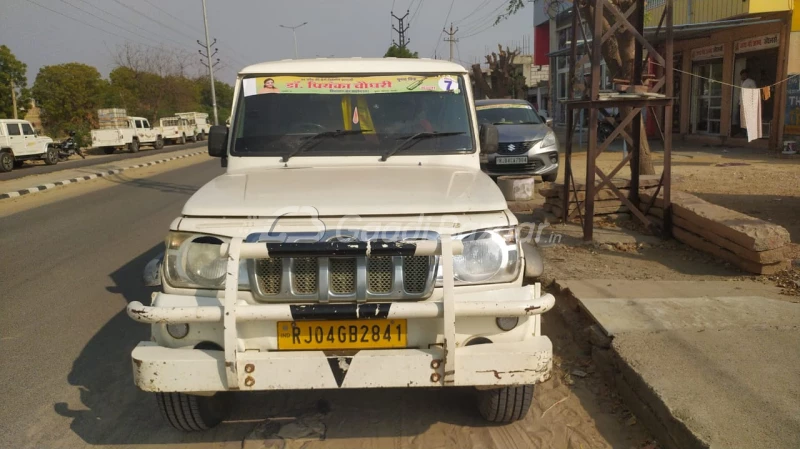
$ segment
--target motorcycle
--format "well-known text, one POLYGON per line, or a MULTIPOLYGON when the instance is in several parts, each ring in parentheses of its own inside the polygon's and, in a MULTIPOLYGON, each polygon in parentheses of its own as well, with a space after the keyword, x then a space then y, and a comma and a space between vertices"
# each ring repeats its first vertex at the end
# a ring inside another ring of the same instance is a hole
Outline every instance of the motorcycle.
POLYGON ((75 134, 75 131, 70 131, 69 136, 66 140, 62 141, 59 146, 59 159, 62 161, 66 161, 69 157, 78 154, 81 158, 85 159, 85 157, 82 153, 77 143, 74 138, 75 134))

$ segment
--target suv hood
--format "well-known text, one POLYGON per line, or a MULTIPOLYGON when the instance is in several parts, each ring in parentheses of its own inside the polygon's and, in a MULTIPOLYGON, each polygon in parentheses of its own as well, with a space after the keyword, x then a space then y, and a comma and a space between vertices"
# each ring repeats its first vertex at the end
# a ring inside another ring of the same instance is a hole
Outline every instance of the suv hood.
POLYGON ((425 214, 466 213, 506 210, 507 205, 502 193, 490 178, 482 172, 461 167, 431 166, 364 166, 359 167, 301 168, 280 168, 225 174, 214 179, 201 188, 188 200, 183 209, 183 216, 226 217, 271 217, 288 214, 295 215, 311 215, 309 211, 320 216, 425 214))

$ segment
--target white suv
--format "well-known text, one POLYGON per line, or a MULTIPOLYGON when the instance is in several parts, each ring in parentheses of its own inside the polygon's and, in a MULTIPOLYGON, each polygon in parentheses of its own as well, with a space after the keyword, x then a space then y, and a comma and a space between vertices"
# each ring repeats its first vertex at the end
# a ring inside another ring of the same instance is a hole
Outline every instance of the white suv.
POLYGON ((0 172, 8 172, 21 166, 27 160, 34 160, 43 159, 47 165, 56 165, 59 159, 58 150, 51 138, 44 136, 38 136, 29 122, 24 120, 8 119, 0 119, 0 172))
POLYGON ((300 60, 259 64, 245 68, 237 80, 231 127, 213 126, 209 136, 209 154, 221 158, 228 172, 209 182, 191 197, 169 229, 164 258, 152 261, 144 271, 148 285, 162 285, 148 305, 134 300, 126 309, 130 318, 152 325, 152 340, 140 342, 132 354, 134 381, 139 388, 157 394, 161 411, 172 426, 186 431, 208 429, 226 418, 231 391, 413 387, 477 387, 479 412, 491 422, 510 422, 524 417, 531 403, 535 384, 549 378, 552 361, 552 342, 541 333, 541 314, 553 308, 555 297, 524 281, 541 274, 541 261, 533 244, 523 241, 500 190, 480 168, 480 153, 497 151, 497 128, 477 125, 468 72, 457 64, 432 60, 360 59, 300 60))

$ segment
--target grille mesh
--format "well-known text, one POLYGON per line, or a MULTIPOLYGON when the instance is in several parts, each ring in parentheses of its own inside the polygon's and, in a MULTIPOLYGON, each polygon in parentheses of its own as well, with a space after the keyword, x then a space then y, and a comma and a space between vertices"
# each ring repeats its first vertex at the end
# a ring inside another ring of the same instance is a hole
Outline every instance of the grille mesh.
POLYGON ((391 292, 392 287, 393 271, 393 265, 391 257, 370 257, 368 260, 368 274, 367 278, 368 286, 368 290, 373 293, 379 293, 383 294, 391 292))
POLYGON ((266 259, 260 259, 256 261, 256 273, 258 282, 259 282, 261 291, 265 294, 275 295, 279 293, 281 289, 282 265, 283 259, 277 258, 270 258, 266 259))
POLYGON ((329 264, 329 272, 330 292, 337 294, 351 294, 355 292, 356 288, 356 258, 331 258, 329 264))
POLYGON ((313 294, 317 292, 318 262, 316 258, 297 258, 293 260, 292 279, 292 287, 295 292, 299 294, 313 294))
POLYGON ((428 276, 431 262, 431 258, 427 256, 415 256, 411 257, 404 257, 403 262, 404 289, 409 293, 423 293, 428 276))

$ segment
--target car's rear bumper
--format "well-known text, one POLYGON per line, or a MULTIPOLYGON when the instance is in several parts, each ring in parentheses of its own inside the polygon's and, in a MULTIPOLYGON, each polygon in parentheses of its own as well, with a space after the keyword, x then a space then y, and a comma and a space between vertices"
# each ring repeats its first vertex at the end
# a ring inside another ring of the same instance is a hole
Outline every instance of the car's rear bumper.
MULTIPOLYGON (((456 348, 454 375, 445 381, 444 349, 437 347, 418 349, 363 350, 335 355, 320 351, 283 351, 265 352, 249 351, 237 354, 235 362, 239 391, 302 389, 462 386, 495 386, 533 384, 548 379, 552 363, 552 342, 543 336, 519 342, 483 344, 456 348)), ((231 390, 227 386, 224 351, 163 348, 152 342, 142 342, 133 350, 132 357, 135 384, 146 392, 210 392, 231 390)))

